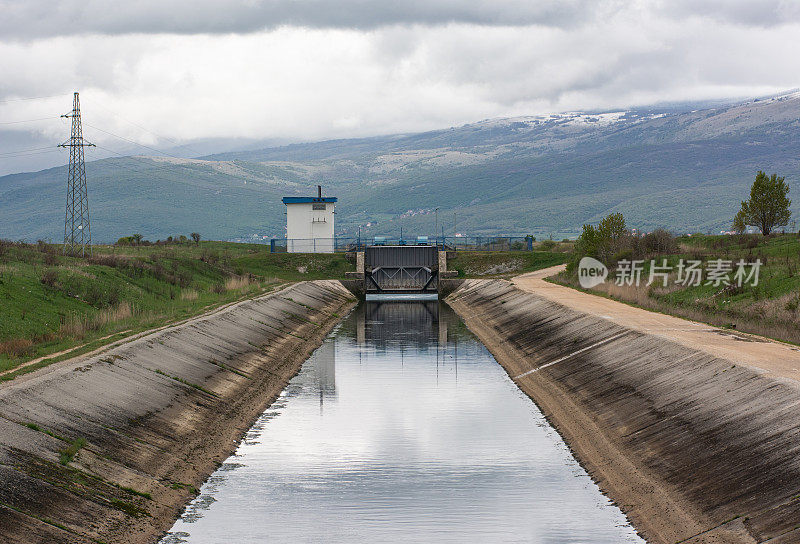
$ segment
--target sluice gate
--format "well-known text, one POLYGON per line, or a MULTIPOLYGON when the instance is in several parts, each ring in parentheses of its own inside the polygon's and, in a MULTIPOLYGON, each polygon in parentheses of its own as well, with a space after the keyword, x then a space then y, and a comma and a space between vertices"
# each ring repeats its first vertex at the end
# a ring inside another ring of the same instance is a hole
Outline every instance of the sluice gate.
POLYGON ((369 246, 364 251, 364 279, 367 300, 407 299, 412 300, 434 300, 438 298, 439 260, 439 249, 430 245, 418 246, 369 246))

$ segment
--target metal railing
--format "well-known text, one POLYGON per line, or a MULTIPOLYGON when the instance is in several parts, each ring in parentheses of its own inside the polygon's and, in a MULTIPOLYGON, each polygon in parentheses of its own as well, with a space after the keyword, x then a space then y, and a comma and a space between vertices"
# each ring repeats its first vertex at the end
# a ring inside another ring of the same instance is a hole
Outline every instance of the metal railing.
POLYGON ((430 245, 443 249, 457 251, 532 251, 534 239, 529 236, 456 236, 434 237, 422 236, 402 239, 385 236, 377 236, 370 238, 342 237, 306 239, 297 239, 275 238, 270 240, 270 253, 292 252, 325 253, 357 251, 363 250, 368 246, 386 246, 401 245, 405 246, 424 245, 430 245))

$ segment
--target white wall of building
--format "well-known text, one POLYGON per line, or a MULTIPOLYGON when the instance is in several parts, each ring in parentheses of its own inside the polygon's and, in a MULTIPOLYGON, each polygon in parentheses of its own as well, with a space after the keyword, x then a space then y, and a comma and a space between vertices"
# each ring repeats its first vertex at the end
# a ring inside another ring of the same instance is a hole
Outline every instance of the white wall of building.
POLYGON ((287 229, 287 252, 305 252, 330 253, 334 251, 334 232, 335 202, 303 202, 303 203, 286 203, 287 229))

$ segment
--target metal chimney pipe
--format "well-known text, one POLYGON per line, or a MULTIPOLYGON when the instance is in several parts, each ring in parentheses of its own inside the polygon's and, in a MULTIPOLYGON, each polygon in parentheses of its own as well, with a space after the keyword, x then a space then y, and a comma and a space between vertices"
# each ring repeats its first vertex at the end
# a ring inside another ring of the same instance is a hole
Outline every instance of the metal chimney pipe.
POLYGON ((318 197, 321 198, 322 198, 322 194, 321 185, 318 185, 318 197))

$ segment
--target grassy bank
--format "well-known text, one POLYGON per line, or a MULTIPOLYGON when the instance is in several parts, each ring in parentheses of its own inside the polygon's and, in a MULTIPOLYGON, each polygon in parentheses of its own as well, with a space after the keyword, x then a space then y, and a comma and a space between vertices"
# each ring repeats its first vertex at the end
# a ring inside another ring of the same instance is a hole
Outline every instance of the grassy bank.
MULTIPOLYGON (((588 291, 649 309, 719 326, 800 344, 800 237, 795 234, 779 234, 766 237, 759 235, 727 236, 707 236, 703 235, 683 236, 676 239, 677 249, 668 253, 655 253, 638 257, 646 260, 640 286, 616 286, 612 270, 609 281, 588 291), (704 269, 710 260, 723 259, 735 262, 742 259, 749 263, 759 258, 762 264, 757 285, 707 285, 705 276, 700 286, 683 286, 676 283, 679 259, 702 261, 704 269), (674 268, 664 288, 658 280, 648 287, 649 260, 654 258, 660 264, 663 258, 674 268)), ((556 282, 578 288, 577 274, 570 270, 552 279, 556 282)))
POLYGON ((458 278, 498 278, 509 277, 565 263, 570 257, 571 245, 566 243, 558 243, 548 251, 544 250, 505 252, 457 252, 455 256, 448 260, 448 269, 458 271, 458 278))
POLYGON ((0 374, 0 379, 9 379, 23 370, 12 371, 33 360, 47 358, 23 369, 28 370, 48 364, 58 357, 70 356, 136 333, 185 319, 221 305, 269 291, 287 282, 314 279, 343 277, 353 266, 343 254, 270 254, 267 247, 260 245, 207 242, 135 247, 127 246, 95 246, 93 256, 85 258, 67 257, 60 254, 60 246, 0 241, 0 374))

